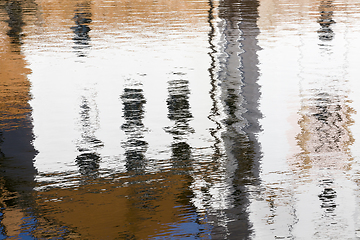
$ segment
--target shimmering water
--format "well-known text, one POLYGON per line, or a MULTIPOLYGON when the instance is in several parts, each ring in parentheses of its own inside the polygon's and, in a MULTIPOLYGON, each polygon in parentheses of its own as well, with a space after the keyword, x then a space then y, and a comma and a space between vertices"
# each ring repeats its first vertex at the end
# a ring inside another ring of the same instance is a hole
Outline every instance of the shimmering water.
POLYGON ((0 239, 293 239, 360 239, 360 121, 359 66, 360 44, 360 4, 354 0, 198 0, 71 0, 0 0, 0 239))

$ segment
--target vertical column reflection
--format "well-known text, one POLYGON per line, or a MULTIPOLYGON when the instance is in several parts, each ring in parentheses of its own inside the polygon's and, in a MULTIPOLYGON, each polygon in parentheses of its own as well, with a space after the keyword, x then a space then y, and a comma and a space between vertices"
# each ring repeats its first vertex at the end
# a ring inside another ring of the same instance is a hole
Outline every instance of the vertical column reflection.
POLYGON ((86 176, 97 176, 99 165, 101 158, 100 154, 98 153, 98 149, 102 148, 103 144, 101 140, 97 139, 95 133, 99 126, 98 114, 98 110, 95 101, 95 96, 90 96, 89 99, 83 96, 82 98, 82 102, 80 106, 80 114, 81 136, 81 140, 77 143, 78 147, 79 154, 76 158, 76 162, 79 167, 80 173, 86 176))
POLYGON ((144 124, 141 122, 144 117, 144 106, 146 102, 142 89, 132 88, 125 88, 121 98, 123 102, 123 116, 125 119, 125 123, 121 127, 125 132, 127 136, 127 140, 123 146, 125 148, 126 164, 127 171, 137 173, 141 173, 145 171, 146 163, 144 154, 147 150, 147 142, 143 140, 143 133, 145 130, 144 124))
POLYGON ((259 49, 256 38, 259 33, 257 25, 259 1, 253 0, 225 0, 219 1, 218 12, 220 22, 217 29, 213 27, 211 8, 209 13, 210 25, 209 42, 211 50, 210 56, 212 60, 212 64, 209 70, 212 88, 210 94, 214 102, 212 112, 209 117, 216 124, 217 128, 212 130, 212 134, 215 138, 216 143, 214 147, 216 159, 220 165, 224 165, 225 182, 229 183, 228 189, 224 189, 222 195, 228 195, 222 200, 227 202, 223 208, 218 208, 216 216, 212 212, 209 217, 214 221, 213 235, 217 238, 242 239, 249 239, 251 232, 251 224, 248 218, 247 208, 249 203, 249 187, 259 184, 259 162, 261 157, 260 146, 256 135, 260 130, 259 119, 261 115, 258 106, 260 91, 257 82, 259 75, 257 53, 259 49), (224 146, 224 156, 222 156, 219 142, 220 138, 224 146), (215 29, 219 31, 219 42, 215 42, 215 29))
POLYGON ((194 131, 190 126, 189 122, 193 117, 190 111, 189 96, 190 92, 188 86, 188 81, 181 79, 169 81, 169 85, 168 89, 169 93, 169 96, 167 100, 168 112, 169 110, 168 117, 171 121, 174 121, 174 126, 170 127, 166 127, 165 130, 173 136, 173 141, 171 146, 172 152, 172 156, 173 168, 177 170, 183 171, 187 170, 191 163, 191 148, 186 141, 187 136, 194 131))

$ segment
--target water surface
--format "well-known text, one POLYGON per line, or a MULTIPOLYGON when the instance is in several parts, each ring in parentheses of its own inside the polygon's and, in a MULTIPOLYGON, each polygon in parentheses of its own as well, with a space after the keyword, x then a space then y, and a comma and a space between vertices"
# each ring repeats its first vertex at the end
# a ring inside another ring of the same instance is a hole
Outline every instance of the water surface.
POLYGON ((360 100, 357 90, 360 70, 357 65, 360 48, 357 40, 360 36, 360 6, 356 1, 324 0, 310 1, 262 0, 172 1, 78 0, 72 1, 0 0, 0 134, 1 238, 26 239, 342 239, 356 239, 360 237, 359 148, 358 112, 360 100))

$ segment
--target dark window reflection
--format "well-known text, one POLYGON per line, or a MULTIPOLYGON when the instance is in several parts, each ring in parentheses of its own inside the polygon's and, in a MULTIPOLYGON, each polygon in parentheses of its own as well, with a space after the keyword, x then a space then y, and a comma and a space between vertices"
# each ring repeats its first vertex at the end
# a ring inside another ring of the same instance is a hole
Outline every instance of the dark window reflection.
POLYGON ((337 205, 335 201, 336 196, 337 198, 337 194, 336 192, 331 186, 333 183, 334 182, 330 179, 325 179, 321 181, 320 184, 324 187, 322 191, 318 196, 321 201, 321 208, 325 209, 326 213, 330 213, 334 211, 337 205))
POLYGON ((87 98, 83 97, 81 106, 80 107, 81 111, 80 112, 81 135, 82 138, 78 144, 78 148, 79 154, 76 158, 76 162, 79 167, 80 173, 87 176, 97 176, 100 162, 101 158, 100 154, 96 151, 100 148, 104 147, 102 141, 96 138, 95 133, 98 127, 97 110, 96 105, 91 106, 90 102, 87 98))
POLYGON ((142 89, 137 89, 125 88, 121 98, 123 102, 123 116, 125 119, 125 123, 121 127, 124 131, 127 137, 127 141, 122 145, 125 149, 126 163, 126 167, 128 171, 137 173, 141 173, 145 170, 146 164, 146 160, 144 154, 147 150, 148 143, 144 140, 143 132, 146 130, 142 122, 144 115, 144 106, 146 102, 142 89))
POLYGON ((332 19, 333 15, 333 8, 334 8, 332 0, 326 0, 320 2, 319 10, 320 12, 320 16, 318 20, 318 24, 319 23, 321 28, 318 30, 319 38, 320 40, 325 41, 329 41, 333 39, 335 34, 331 28, 331 25, 335 23, 336 22, 332 19))
POLYGON ((22 29, 25 24, 23 20, 23 10, 22 1, 7 1, 5 5, 5 9, 8 14, 9 18, 8 22, 7 20, 9 26, 9 30, 7 31, 7 35, 11 38, 11 43, 18 46, 22 44, 22 38, 23 36, 22 29))
POLYGON ((73 38, 75 44, 74 49, 77 54, 78 57, 84 57, 88 56, 86 51, 90 46, 90 38, 89 33, 91 29, 90 30, 89 24, 92 22, 91 17, 92 17, 91 10, 91 3, 89 2, 85 2, 81 4, 78 4, 76 9, 75 11, 75 15, 73 19, 75 23, 75 26, 71 27, 75 35, 73 38))
POLYGON ((168 90, 169 92, 169 96, 167 100, 167 104, 169 113, 168 114, 168 118, 174 122, 174 126, 164 128, 166 131, 172 134, 175 139, 187 138, 185 137, 194 131, 190 126, 189 122, 193 117, 190 111, 189 96, 190 92, 188 86, 188 80, 173 80, 169 82, 169 86, 168 90))

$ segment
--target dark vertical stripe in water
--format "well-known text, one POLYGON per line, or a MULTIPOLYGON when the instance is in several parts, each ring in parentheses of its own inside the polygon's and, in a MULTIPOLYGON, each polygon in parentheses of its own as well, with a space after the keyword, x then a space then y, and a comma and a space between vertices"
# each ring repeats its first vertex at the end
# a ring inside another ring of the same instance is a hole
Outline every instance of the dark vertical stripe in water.
MULTIPOLYGON (((25 24, 23 18, 23 2, 19 1, 7 1, 4 5, 8 18, 7 22, 9 27, 7 33, 11 44, 8 45, 17 50, 12 51, 11 56, 14 56, 13 64, 15 69, 20 66, 23 66, 19 72, 15 73, 8 79, 2 76, 1 81, 5 83, 5 87, 11 89, 7 93, 6 89, 0 90, 4 102, 4 109, 0 109, 0 114, 4 114, 7 116, 3 118, 0 124, 3 128, 0 130, 1 134, 0 148, 2 152, 0 156, 1 160, 1 174, 7 179, 6 184, 10 191, 28 191, 32 189, 33 185, 35 170, 33 164, 33 159, 36 153, 32 144, 33 138, 31 118, 31 109, 28 102, 30 99, 29 89, 30 91, 29 83, 27 77, 28 70, 26 67, 26 63, 20 51, 22 43, 22 29, 25 24), (16 96, 8 96, 13 90, 16 96)), ((31 2, 27 2, 28 5, 35 5, 31 2)), ((0 69, 1 72, 5 69, 0 69)))
POLYGON ((320 25, 320 29, 318 30, 319 38, 320 40, 325 41, 331 41, 334 37, 334 33, 332 29, 331 30, 331 25, 335 23, 333 19, 333 1, 331 0, 324 0, 326 1, 321 1, 320 4, 319 8, 320 16, 318 20, 318 22, 320 25))
POLYGON ((144 106, 146 102, 142 89, 125 88, 121 98, 123 102, 123 116, 125 119, 125 123, 121 127, 125 133, 127 137, 127 141, 122 145, 125 149, 126 164, 126 168, 129 173, 142 174, 144 173, 146 165, 146 159, 144 154, 147 150, 148 143, 143 139, 144 137, 143 132, 146 130, 142 121, 144 117, 144 106))
POLYGON ((73 19, 75 23, 75 26, 71 27, 75 35, 74 34, 73 40, 75 44, 73 48, 78 57, 87 57, 87 50, 91 47, 90 44, 91 37, 90 39, 89 33, 91 30, 89 26, 90 23, 92 22, 91 3, 90 1, 86 1, 80 4, 77 4, 75 11, 75 15, 74 15, 73 19))
POLYGON ((172 160, 173 168, 177 171, 186 171, 183 173, 187 173, 191 164, 191 148, 187 142, 187 137, 194 131, 189 124, 189 123, 193 117, 190 111, 189 97, 190 91, 188 87, 188 81, 183 79, 170 80, 168 89, 169 95, 167 101, 168 111, 168 118, 174 122, 174 126, 166 127, 165 130, 173 136, 173 141, 171 145, 172 153, 172 160))
POLYGON ((91 106, 90 101, 94 101, 94 99, 88 99, 85 97, 82 98, 82 103, 80 107, 81 141, 80 139, 78 146, 79 155, 77 156, 75 161, 79 168, 79 172, 83 175, 87 176, 96 177, 98 174, 99 165, 101 160, 101 157, 97 150, 103 146, 103 142, 95 136, 95 131, 97 130, 98 122, 97 116, 98 112, 96 105, 91 106))
MULTIPOLYGON (((225 238, 230 239, 248 239, 251 234, 251 224, 248 217, 249 191, 247 186, 259 184, 259 162, 261 158, 260 144, 257 139, 256 134, 261 131, 259 121, 261 114, 258 109, 259 105, 260 90, 257 82, 259 75, 257 51, 261 48, 257 45, 257 37, 260 31, 257 25, 259 1, 254 0, 228 0, 219 2, 219 18, 223 21, 219 30, 223 41, 219 43, 213 43, 214 27, 210 22, 209 40, 212 51, 210 55, 213 61, 215 60, 215 56, 219 56, 219 71, 215 72, 214 62, 209 71, 211 77, 218 76, 216 80, 212 79, 213 88, 210 93, 214 95, 215 89, 220 88, 222 102, 225 112, 225 119, 222 120, 224 128, 221 137, 224 143, 228 163, 233 161, 233 176, 232 184, 234 189, 232 206, 225 211, 229 220, 225 227, 216 219, 212 235, 217 239, 225 238), (216 53, 215 44, 219 44, 221 52, 216 53)), ((219 113, 212 113, 214 117, 219 113)), ((217 109, 214 105, 213 110, 217 109)), ((211 20, 211 11, 209 16, 211 20)))
MULTIPOLYGON (((9 17, 8 21, 9 29, 7 32, 7 34, 10 38, 11 39, 11 43, 15 46, 20 46, 22 43, 22 29, 25 24, 23 20, 23 9, 22 4, 24 4, 20 1, 9 1, 5 3, 5 9, 9 17)), ((15 51, 17 51, 21 48, 19 48, 15 51)))

